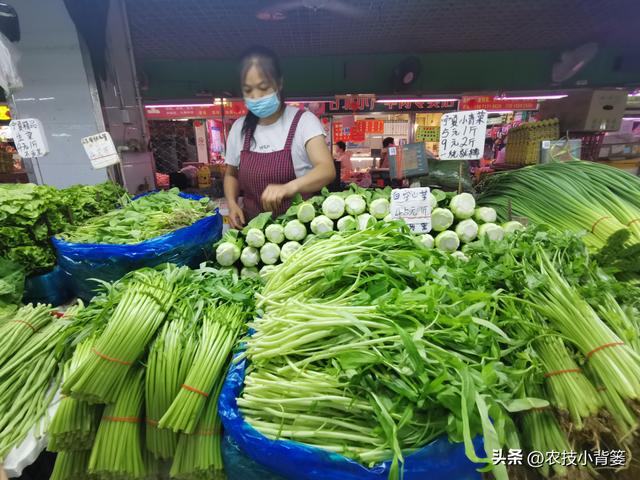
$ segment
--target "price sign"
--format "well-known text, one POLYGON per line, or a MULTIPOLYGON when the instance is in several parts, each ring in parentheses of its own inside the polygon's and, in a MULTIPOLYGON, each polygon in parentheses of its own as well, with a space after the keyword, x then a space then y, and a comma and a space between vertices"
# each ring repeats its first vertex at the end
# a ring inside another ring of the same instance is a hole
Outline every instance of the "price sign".
POLYGON ((37 158, 45 156, 49 153, 48 145, 42 124, 38 119, 20 119, 10 121, 10 126, 14 143, 20 157, 25 158, 37 158))
POLYGON ((94 169, 104 168, 116 164, 120 162, 120 158, 113 142, 112 138, 108 132, 103 132, 82 138, 81 142, 84 148, 86 153, 89 158, 94 169))
POLYGON ((473 110, 448 113, 442 115, 440 126, 440 141, 439 146, 440 160, 476 160, 482 158, 484 151, 484 146, 487 124, 487 112, 484 110, 473 110))
POLYGON ((430 189, 427 187, 417 187, 419 188, 397 189, 392 190, 391 197, 391 216, 395 219, 403 219, 412 231, 418 233, 428 233, 431 229, 431 216, 430 189))
POLYGON ((415 140, 418 142, 438 142, 440 137, 440 126, 418 126, 415 136, 415 140))

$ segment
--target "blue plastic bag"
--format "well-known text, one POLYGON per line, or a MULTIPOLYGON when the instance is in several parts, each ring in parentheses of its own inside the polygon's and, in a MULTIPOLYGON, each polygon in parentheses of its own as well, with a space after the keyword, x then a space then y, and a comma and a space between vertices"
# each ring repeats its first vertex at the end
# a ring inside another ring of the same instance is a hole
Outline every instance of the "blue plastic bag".
POLYGON ((53 306, 59 306, 64 304, 73 298, 73 296, 69 289, 66 275, 57 265, 52 271, 45 274, 28 277, 25 281, 25 288, 23 298, 23 303, 38 303, 49 304, 53 306))
MULTIPOLYGON (((145 267, 152 267, 165 263, 171 263, 196 267, 211 256, 213 244, 220 239, 222 230, 222 216, 216 212, 216 214, 202 219, 189 226, 174 231, 133 245, 91 244, 70 243, 53 237, 52 242, 56 251, 58 264, 66 276, 71 293, 85 301, 89 301, 94 296, 97 283, 91 279, 114 281, 119 279, 129 272, 145 267)), ((202 196, 180 193, 180 196, 197 201, 202 196)))
MULTIPOLYGON (((279 480, 283 478, 287 480, 386 480, 389 473, 390 461, 368 468, 355 461, 341 455, 293 441, 268 439, 244 421, 236 400, 241 393, 244 381, 246 360, 231 365, 219 398, 219 412, 225 431, 225 435, 231 438, 223 440, 223 454, 225 458, 225 468, 229 480, 254 480, 251 476, 247 477, 246 472, 250 472, 254 461, 275 476, 260 476, 264 480, 279 480), (238 453, 238 449, 247 456, 246 460, 238 453), (240 465, 241 461, 247 461, 249 465, 240 465)), ((405 457, 404 480, 481 480, 481 475, 476 469, 482 466, 473 463, 467 459, 464 450, 464 445, 451 443, 444 437, 436 440, 419 450, 405 457)), ((474 439, 475 451, 482 451, 483 446, 481 437, 474 439)))

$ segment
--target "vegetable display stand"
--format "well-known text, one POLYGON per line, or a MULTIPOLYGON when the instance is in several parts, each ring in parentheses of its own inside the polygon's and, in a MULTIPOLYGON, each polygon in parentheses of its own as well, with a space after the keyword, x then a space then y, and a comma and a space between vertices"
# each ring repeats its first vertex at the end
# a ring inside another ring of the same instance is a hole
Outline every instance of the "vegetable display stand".
MULTIPOLYGON (((238 407, 236 398, 240 395, 244 382, 246 359, 231 365, 219 398, 219 411, 226 434, 230 439, 225 438, 223 445, 225 460, 235 462, 232 468, 227 467, 228 480, 252 480, 244 474, 252 468, 253 461, 269 472, 274 476, 261 476, 260 479, 273 480, 289 479, 294 480, 384 480, 388 478, 391 462, 385 462, 368 468, 355 461, 340 455, 294 441, 282 440, 272 440, 264 436, 245 421, 238 407), (249 465, 242 465, 242 461, 249 461, 249 465)), ((405 456, 403 478, 407 480, 415 480, 427 478, 431 480, 481 480, 481 474, 477 472, 478 465, 471 462, 466 458, 463 444, 450 443, 446 438, 439 438, 417 451, 405 456)), ((482 451, 482 439, 476 438, 473 445, 477 451, 482 451)))
POLYGON ((23 298, 23 303, 39 303, 48 304, 56 306, 62 305, 69 301, 73 296, 70 290, 66 275, 57 265, 51 272, 45 274, 28 277, 25 282, 25 290, 23 298))
MULTIPOLYGON (((64 271, 72 293, 86 301, 92 298, 98 283, 94 280, 115 281, 131 271, 146 267, 152 267, 165 263, 196 267, 208 258, 214 243, 221 237, 222 225, 222 216, 216 212, 215 214, 201 219, 190 225, 139 243, 122 245, 110 244, 71 243, 58 238, 51 239, 56 251, 59 266, 64 271)), ((196 200, 200 197, 180 193, 181 197, 196 200)))

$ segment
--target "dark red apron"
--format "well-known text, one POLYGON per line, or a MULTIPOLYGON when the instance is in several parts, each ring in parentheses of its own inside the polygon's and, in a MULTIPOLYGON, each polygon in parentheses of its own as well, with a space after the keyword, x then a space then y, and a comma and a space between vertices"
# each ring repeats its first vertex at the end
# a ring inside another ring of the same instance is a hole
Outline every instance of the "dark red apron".
MULTIPOLYGON (((254 152, 250 150, 251 141, 253 133, 248 131, 245 135, 243 148, 241 152, 238 176, 239 185, 244 199, 244 211, 247 222, 263 211, 261 199, 262 193, 269 184, 286 184, 296 178, 291 149, 294 136, 303 111, 299 110, 295 115, 288 134, 283 150, 268 153, 254 152)), ((285 200, 273 214, 274 218, 285 212, 291 206, 291 200, 285 200)))

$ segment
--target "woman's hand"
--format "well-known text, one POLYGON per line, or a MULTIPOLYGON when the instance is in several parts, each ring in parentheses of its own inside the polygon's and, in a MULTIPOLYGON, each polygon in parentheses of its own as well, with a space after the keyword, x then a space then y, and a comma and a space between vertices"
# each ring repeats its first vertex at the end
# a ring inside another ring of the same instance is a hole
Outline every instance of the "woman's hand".
POLYGON ((234 204, 229 204, 229 216, 230 226, 235 229, 243 229, 245 222, 245 218, 244 213, 240 207, 237 203, 232 203, 234 204))
POLYGON ((295 191, 291 184, 270 184, 264 190, 261 197, 262 204, 264 211, 274 211, 281 206, 284 200, 294 196, 296 192, 295 191))

